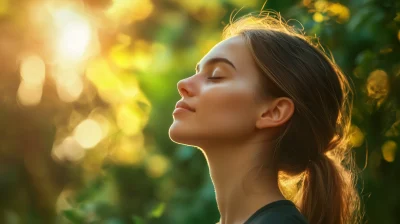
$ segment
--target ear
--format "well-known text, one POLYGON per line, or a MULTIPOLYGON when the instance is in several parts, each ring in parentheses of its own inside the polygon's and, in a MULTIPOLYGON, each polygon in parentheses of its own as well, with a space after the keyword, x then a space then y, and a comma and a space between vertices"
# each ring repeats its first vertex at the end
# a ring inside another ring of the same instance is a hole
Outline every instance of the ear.
POLYGON ((294 112, 295 107, 293 102, 290 98, 284 97, 278 97, 280 98, 273 99, 267 104, 263 107, 258 118, 256 122, 256 127, 259 129, 281 126, 291 118, 294 112))

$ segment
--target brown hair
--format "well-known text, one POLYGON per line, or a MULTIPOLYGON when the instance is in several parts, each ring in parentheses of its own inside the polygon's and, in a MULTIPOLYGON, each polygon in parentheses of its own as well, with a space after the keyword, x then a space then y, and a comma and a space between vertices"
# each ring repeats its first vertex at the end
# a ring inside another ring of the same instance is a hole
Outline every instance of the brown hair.
POLYGON ((277 13, 265 12, 255 16, 251 14, 244 16, 225 27, 223 34, 224 39, 238 35, 243 36, 262 75, 264 95, 275 97, 288 97, 292 99, 295 106, 295 110, 291 118, 284 126, 275 146, 274 157, 274 166, 279 174, 279 186, 286 197, 294 201, 298 208, 311 224, 336 224, 355 223, 359 221, 359 198, 355 185, 356 180, 354 173, 355 168, 348 142, 352 103, 352 92, 348 81, 333 60, 326 56, 319 43, 314 44, 312 39, 288 24, 277 13))

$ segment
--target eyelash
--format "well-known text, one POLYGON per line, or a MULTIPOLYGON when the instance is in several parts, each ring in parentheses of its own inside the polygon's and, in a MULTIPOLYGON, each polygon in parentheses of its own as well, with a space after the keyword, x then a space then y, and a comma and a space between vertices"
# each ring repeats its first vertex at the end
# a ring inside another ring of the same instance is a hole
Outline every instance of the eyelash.
POLYGON ((222 79, 224 77, 208 77, 208 79, 213 80, 222 79))

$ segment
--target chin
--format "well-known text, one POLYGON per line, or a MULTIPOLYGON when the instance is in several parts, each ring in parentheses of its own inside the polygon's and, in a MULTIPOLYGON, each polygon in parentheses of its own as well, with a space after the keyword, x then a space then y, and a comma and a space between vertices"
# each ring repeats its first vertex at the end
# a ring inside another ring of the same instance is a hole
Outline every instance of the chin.
POLYGON ((174 123, 170 126, 169 131, 169 133, 168 133, 171 140, 176 143, 181 144, 195 146, 195 142, 197 138, 198 140, 198 135, 197 135, 193 133, 193 129, 190 129, 188 130, 180 127, 174 123))

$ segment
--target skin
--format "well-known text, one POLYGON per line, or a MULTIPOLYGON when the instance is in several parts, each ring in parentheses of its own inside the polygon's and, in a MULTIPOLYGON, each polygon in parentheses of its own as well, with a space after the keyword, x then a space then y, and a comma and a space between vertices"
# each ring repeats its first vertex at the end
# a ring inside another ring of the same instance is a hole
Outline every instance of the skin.
POLYGON ((196 74, 178 82, 178 89, 183 101, 193 108, 194 112, 181 110, 173 114, 174 120, 169 130, 170 139, 177 143, 197 147, 204 153, 215 189, 221 224, 229 224, 244 223, 252 214, 265 205, 284 198, 278 187, 277 180, 277 173, 271 169, 272 148, 271 141, 277 137, 278 129, 293 116, 294 104, 288 97, 275 98, 261 97, 260 74, 243 37, 235 36, 216 44, 201 60, 198 64, 196 74), (216 58, 222 58, 230 61, 233 66, 226 62, 216 58), (207 79, 210 77, 222 77, 219 79, 207 79))

